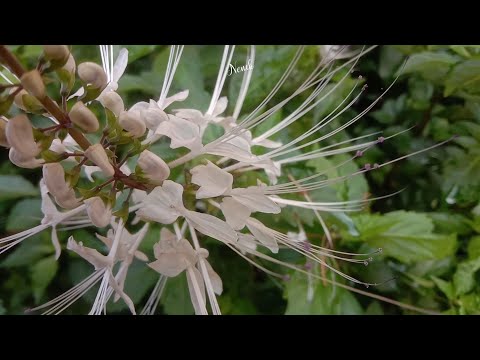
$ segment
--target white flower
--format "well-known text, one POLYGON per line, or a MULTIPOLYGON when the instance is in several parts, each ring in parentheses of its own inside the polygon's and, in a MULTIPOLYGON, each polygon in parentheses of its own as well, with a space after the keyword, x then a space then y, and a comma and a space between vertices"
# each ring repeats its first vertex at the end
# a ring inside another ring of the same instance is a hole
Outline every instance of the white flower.
POLYGON ((184 217, 195 229, 204 234, 226 243, 235 243, 238 237, 235 231, 225 222, 211 215, 188 210, 184 207, 182 198, 183 190, 183 186, 170 180, 165 180, 162 186, 157 187, 148 194, 141 204, 141 208, 135 213, 141 218, 148 221, 153 221, 165 224, 170 224, 177 220, 180 216, 184 217))
POLYGON ((152 269, 167 277, 174 277, 185 271, 187 272, 187 278, 188 286, 191 298, 196 314, 205 314, 205 283, 209 286, 214 293, 220 295, 223 290, 223 285, 221 279, 206 259, 208 256, 208 250, 201 248, 194 250, 191 244, 185 239, 177 239, 175 235, 165 228, 163 228, 160 235, 160 241, 154 245, 154 255, 157 260, 148 264, 152 269))

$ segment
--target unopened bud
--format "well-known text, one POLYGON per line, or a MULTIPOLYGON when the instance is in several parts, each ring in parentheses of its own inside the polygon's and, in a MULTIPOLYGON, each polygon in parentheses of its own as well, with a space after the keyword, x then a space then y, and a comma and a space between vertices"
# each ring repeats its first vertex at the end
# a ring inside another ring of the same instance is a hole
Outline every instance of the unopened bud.
POLYGON ((148 150, 144 150, 140 155, 138 161, 138 166, 140 167, 152 184, 156 185, 160 185, 169 177, 170 173, 170 169, 166 163, 158 156, 148 150))
POLYGON ((31 169, 39 167, 43 165, 45 161, 42 159, 37 159, 33 156, 26 156, 21 153, 15 148, 11 147, 9 151, 9 158, 12 163, 19 167, 31 169))
POLYGON ((32 95, 40 99, 42 99, 46 96, 46 92, 44 83, 39 71, 37 69, 27 72, 22 75, 20 80, 23 87, 32 95))
POLYGON ((89 217, 93 224, 98 227, 104 227, 110 224, 110 221, 112 216, 112 212, 110 207, 106 206, 102 199, 99 197, 94 197, 84 200, 86 206, 86 210, 89 217))
POLYGON ((95 63, 91 62, 83 62, 78 67, 78 76, 84 83, 89 84, 98 89, 98 88, 102 89, 106 86, 108 81, 107 76, 104 71, 102 67, 95 63))
POLYGON ((48 163, 43 166, 43 178, 46 186, 48 190, 54 197, 57 204, 63 208, 67 209, 71 209, 79 206, 80 204, 79 200, 75 196, 75 192, 65 180, 65 173, 63 167, 60 163, 48 163))
POLYGON ((147 128, 154 130, 158 127, 159 124, 165 121, 168 121, 168 117, 166 113, 162 110, 159 108, 148 108, 150 109, 143 110, 141 111, 141 115, 143 119, 146 124, 147 128))
POLYGON ((43 47, 43 51, 46 59, 48 60, 52 60, 60 62, 65 61, 66 61, 70 54, 70 52, 67 46, 65 45, 44 45, 43 47))
POLYGON ((85 106, 82 101, 78 101, 72 108, 69 113, 69 116, 72 122, 86 132, 91 133, 96 132, 99 128, 99 122, 97 118, 93 112, 85 106))
MULTIPOLYGON (((49 148, 49 150, 54 152, 58 154, 61 154, 68 151, 67 147, 64 145, 60 139, 54 139, 51 144, 49 148)), ((71 159, 71 157, 70 157, 67 159, 65 160, 71 159)), ((75 161, 74 159, 73 161, 75 161)))
POLYGON ((62 67, 62 68, 70 73, 75 73, 76 67, 76 63, 74 58, 72 54, 70 54, 67 61, 62 67))
POLYGON ((119 123, 121 127, 125 130, 131 135, 136 138, 145 134, 146 128, 145 122, 141 118, 139 112, 133 111, 128 112, 124 111, 119 114, 119 123))
POLYGON ((53 196, 58 197, 63 197, 69 192, 70 188, 69 184, 65 180, 65 173, 63 167, 60 163, 49 163, 44 165, 43 170, 43 178, 46 186, 49 191, 53 196))
POLYGON ((9 147, 9 144, 6 135, 6 129, 7 121, 2 117, 0 117, 0 146, 9 147))
POLYGON ((101 144, 96 144, 91 146, 84 152, 85 156, 101 169, 106 176, 114 176, 114 169, 109 160, 104 148, 101 144))
POLYGON ((57 204, 61 207, 65 209, 73 209, 81 205, 81 204, 80 200, 76 198, 75 193, 73 189, 70 189, 69 191, 61 196, 55 196, 54 198, 57 204))
POLYGON ((106 91, 100 96, 99 100, 103 106, 113 112, 117 117, 119 116, 121 112, 125 110, 124 103, 121 97, 116 92, 112 91, 106 91))
POLYGON ((30 122, 27 116, 23 114, 20 114, 9 120, 6 126, 6 137, 8 142, 10 146, 16 149, 16 151, 22 154, 24 158, 33 158, 37 156, 41 151, 40 147, 36 144, 33 135, 33 130, 30 122))
MULTIPOLYGON (((21 89, 15 96, 14 99, 14 104, 19 108, 25 111, 30 112, 34 112, 42 110, 43 108, 42 104, 33 96, 29 94, 28 93, 25 89, 21 89)), ((15 91, 13 88, 11 92, 15 91)))

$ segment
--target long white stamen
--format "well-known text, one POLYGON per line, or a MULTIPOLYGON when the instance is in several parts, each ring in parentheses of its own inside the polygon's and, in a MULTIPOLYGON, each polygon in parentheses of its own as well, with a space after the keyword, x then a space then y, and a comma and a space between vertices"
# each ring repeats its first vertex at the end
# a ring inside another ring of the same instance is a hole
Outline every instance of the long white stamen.
MULTIPOLYGON (((221 315, 221 311, 216 298, 211 281, 210 277, 207 270, 204 259, 199 255, 199 262, 204 280, 212 311, 214 315, 221 315)), ((198 239, 196 235, 195 230, 191 224, 188 224, 190 233, 196 250, 199 251, 200 249, 200 245, 198 239)))
POLYGON ((222 61, 219 70, 216 83, 210 104, 206 113, 208 115, 212 115, 221 93, 228 71, 228 67, 231 62, 235 48, 234 44, 230 49, 230 45, 226 45, 223 52, 222 61))
POLYGON ((189 277, 193 287, 195 294, 195 295, 200 306, 200 315, 208 315, 207 309, 206 308, 205 299, 204 299, 200 290, 200 287, 197 281, 197 278, 194 273, 192 267, 188 267, 187 270, 187 276, 189 277))
POLYGON ((177 68, 180 61, 181 56, 183 52, 184 46, 178 46, 172 45, 170 49, 169 57, 165 74, 160 95, 158 103, 161 107, 167 96, 177 68))
POLYGON ((72 304, 80 298, 94 286, 100 279, 105 269, 101 269, 96 271, 72 288, 54 299, 44 304, 29 310, 31 312, 39 310, 47 307, 53 306, 43 313, 45 315, 54 314, 58 314, 62 312, 72 304))
POLYGON ((112 81, 114 80, 113 75, 114 64, 113 61, 114 54, 113 51, 113 45, 111 45, 109 46, 110 54, 110 80, 108 81, 112 81))
POLYGON ((168 278, 166 276, 162 275, 161 275, 158 280, 147 302, 144 307, 140 313, 140 315, 154 315, 163 292, 168 278))
POLYGON ((243 78, 236 104, 233 114, 233 118, 237 119, 240 113, 247 93, 251 79, 253 71, 255 59, 255 47, 253 44, 249 49, 247 56, 247 62, 251 60, 251 68, 244 72, 243 78))

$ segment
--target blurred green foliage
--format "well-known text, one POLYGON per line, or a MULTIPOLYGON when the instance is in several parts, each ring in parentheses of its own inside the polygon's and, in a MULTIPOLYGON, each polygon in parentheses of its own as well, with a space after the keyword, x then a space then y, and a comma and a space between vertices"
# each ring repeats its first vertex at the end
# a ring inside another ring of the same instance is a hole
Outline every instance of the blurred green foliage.
MULTIPOLYGON (((337 250, 368 253, 381 246, 383 250, 369 266, 336 261, 329 264, 365 282, 386 283, 366 289, 357 285, 360 289, 423 308, 449 314, 479 314, 480 308, 480 46, 416 46, 380 46, 362 58, 351 75, 344 71, 336 75, 324 94, 346 74, 347 79, 315 109, 273 139, 285 142, 303 133, 338 106, 356 82, 370 86, 358 102, 335 119, 324 131, 330 131, 351 119, 378 98, 383 97, 369 113, 344 131, 322 142, 321 146, 380 131, 386 137, 411 129, 369 150, 354 163, 334 168, 348 157, 335 156, 291 166, 287 169, 296 179, 327 169, 329 177, 345 175, 356 171, 365 164, 385 163, 458 135, 446 145, 347 180, 311 194, 313 200, 342 201, 382 196, 402 190, 399 194, 373 202, 361 213, 324 214, 337 250), (394 82, 388 92, 382 93, 394 82)), ((410 314, 414 312, 333 286, 300 273, 295 273, 275 265, 275 271, 291 274, 288 282, 275 279, 253 267, 240 257, 211 239, 205 239, 212 264, 224 282, 224 293, 218 300, 224 314, 410 314)), ((55 261, 48 230, 25 241, 0 259, 0 314, 19 314, 60 294, 92 273, 91 265, 65 250, 59 261, 55 261)), ((41 172, 17 168, 9 163, 7 150, 0 152, 0 236, 27 229, 40 223, 41 217, 38 184, 41 172)), ((130 45, 127 71, 120 81, 119 91, 128 105, 159 96, 168 57, 168 47, 153 45, 130 45)), ((186 46, 170 92, 189 88, 191 94, 181 107, 206 110, 215 82, 222 51, 221 46, 186 46)), ((258 46, 252 81, 242 113, 248 114, 260 103, 280 78, 296 50, 295 46, 258 46)), ((322 228, 312 211, 285 209, 280 216, 259 216, 260 220, 282 232, 295 231, 300 220, 311 242, 326 244, 322 228)), ((161 302, 160 314, 193 314, 185 276, 168 280, 161 302)), ((139 308, 143 306, 159 276, 140 262, 134 262, 126 282, 126 291, 139 308)), ((297 68, 269 106, 290 95, 312 70, 319 59, 318 47, 312 46, 307 48, 297 68)), ((63 245, 71 234, 87 246, 97 246, 92 228, 58 233, 63 245)), ((12 48, 25 65, 33 67, 41 49, 37 46, 16 46, 12 48)), ((240 75, 227 78, 224 94, 229 97, 229 113, 233 111, 241 80, 240 75)), ((101 60, 96 46, 73 46, 76 61, 101 60)), ((69 314, 86 314, 96 294, 93 289, 65 312, 69 314)), ((288 114, 306 98, 302 95, 285 106, 278 116, 256 129, 257 135, 288 114)), ((152 257, 152 244, 158 241, 160 227, 154 225, 140 248, 152 257)), ((305 258, 291 251, 280 251, 279 259, 305 265, 305 258)), ((317 265, 311 271, 335 281, 355 285, 317 265)), ((110 313, 126 313, 126 306, 121 301, 109 305, 110 313)), ((171 154, 163 142, 152 147, 168 161, 171 154)), ((246 47, 238 47, 234 59, 240 64, 245 61, 246 47)), ((181 178, 183 173, 173 172, 172 177, 181 178)), ((245 175, 245 185, 254 179, 245 175)), ((210 140, 220 134, 208 133, 210 140)))

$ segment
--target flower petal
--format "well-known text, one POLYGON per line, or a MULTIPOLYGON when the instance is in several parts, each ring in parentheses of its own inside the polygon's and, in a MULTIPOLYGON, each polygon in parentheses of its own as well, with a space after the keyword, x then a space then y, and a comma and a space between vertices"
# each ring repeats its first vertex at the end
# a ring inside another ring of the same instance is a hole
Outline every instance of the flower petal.
POLYGON ((267 227, 259 221, 253 218, 249 218, 246 224, 248 228, 251 233, 257 240, 274 253, 278 253, 279 248, 271 229, 267 227))
POLYGON ((150 106, 150 104, 146 102, 142 101, 133 105, 129 110, 130 111, 135 111, 140 112, 144 110, 148 110, 150 106))
POLYGON ((247 207, 253 212, 260 212, 265 213, 278 214, 281 212, 281 208, 267 196, 263 194, 262 188, 254 187, 250 187, 246 189, 241 188, 233 189, 230 195, 237 201, 247 207))
POLYGON ((209 154, 228 157, 237 161, 250 163, 255 162, 258 158, 254 155, 252 155, 249 142, 243 137, 239 136, 235 136, 227 141, 211 144, 207 144, 204 148, 204 152, 209 154))
POLYGON ((199 126, 205 126, 208 121, 199 110, 193 109, 175 109, 174 112, 177 117, 190 121, 198 125, 199 126))
POLYGON ((144 109, 140 111, 141 116, 145 122, 148 129, 155 131, 159 124, 165 121, 168 121, 168 116, 163 110, 159 108, 156 102, 150 99, 150 105, 148 109, 144 109))
POLYGON ((239 233, 238 236, 238 240, 237 245, 242 247, 242 250, 248 251, 249 250, 256 250, 257 246, 256 242, 255 241, 255 237, 249 234, 245 234, 239 233))
POLYGON ((139 260, 145 262, 149 261, 148 256, 144 253, 140 251, 139 252, 138 250, 134 252, 134 256, 139 260))
POLYGON ((216 117, 221 114, 226 110, 228 104, 228 100, 226 96, 222 96, 217 102, 212 114, 212 117, 216 117))
POLYGON ((95 181, 92 176, 93 173, 103 171, 97 166, 92 166, 84 165, 83 168, 85 170, 86 178, 92 182, 94 182, 95 181))
POLYGON ((111 265, 111 262, 108 256, 104 256, 95 249, 84 247, 82 243, 77 243, 72 236, 69 237, 67 245, 67 249, 73 251, 93 265, 97 271, 98 270, 104 268, 111 265))
POLYGON ((181 212, 184 208, 182 198, 183 190, 183 186, 167 179, 162 186, 157 187, 149 194, 146 197, 142 203, 142 207, 135 213, 145 220, 158 222, 164 224, 172 224, 181 214, 181 212))
POLYGON ((122 48, 119 53, 114 65, 113 70, 113 77, 112 81, 117 83, 123 74, 125 70, 128 63, 128 51, 126 48, 122 48))
POLYGON ((60 214, 60 213, 52 200, 48 194, 48 188, 46 187, 44 179, 40 179, 41 203, 41 210, 44 215, 44 217, 42 221, 42 225, 52 220, 57 216, 60 214))
POLYGON ((245 225, 247 220, 251 214, 251 210, 246 206, 237 201, 231 197, 225 197, 220 205, 222 211, 225 217, 227 223, 235 230, 239 230, 243 229, 245 225))
POLYGON ((178 275, 186 269, 191 265, 186 259, 184 255, 180 253, 165 253, 159 255, 156 261, 154 261, 148 264, 147 265, 159 273, 168 277, 174 277, 178 275))
POLYGON ((206 235, 226 243, 235 243, 238 237, 237 234, 226 222, 211 215, 187 210, 185 210, 184 214, 185 218, 189 221, 194 228, 200 232, 206 235))
POLYGON ((61 254, 61 245, 60 245, 57 233, 56 226, 52 226, 52 233, 51 237, 52 243, 54 247, 55 251, 55 260, 58 260, 61 254))
POLYGON ((184 101, 188 96, 189 94, 189 90, 187 89, 171 96, 166 98, 163 102, 163 104, 158 103, 159 106, 163 109, 164 109, 174 102, 180 101, 184 101))
POLYGON ((190 171, 192 175, 192 183, 200 186, 196 194, 197 199, 209 198, 219 196, 232 189, 233 181, 233 176, 212 163, 208 160, 207 165, 199 165, 195 167, 190 171))
POLYGON ((202 145, 199 126, 189 121, 172 115, 168 115, 170 121, 165 121, 159 124, 158 128, 156 129, 155 134, 160 135, 165 135, 171 139, 171 143, 170 148, 175 149, 181 147, 185 147, 193 151, 201 149, 202 145))
POLYGON ((223 284, 221 279, 219 275, 215 272, 210 264, 207 260, 203 260, 206 266, 208 275, 210 278, 211 283, 214 291, 217 295, 221 295, 223 291, 223 284))

